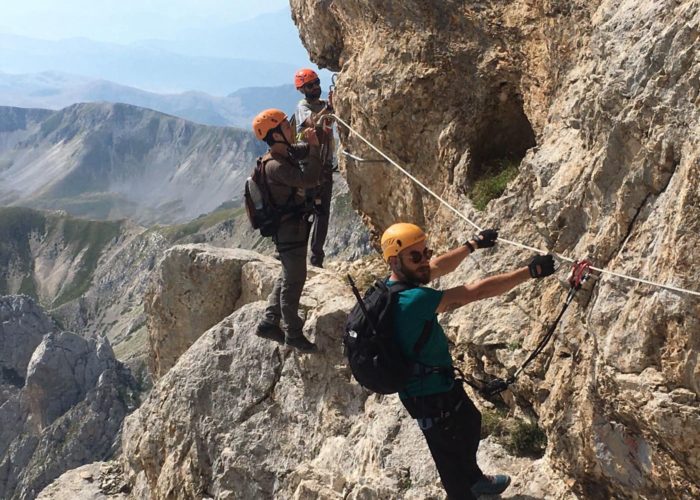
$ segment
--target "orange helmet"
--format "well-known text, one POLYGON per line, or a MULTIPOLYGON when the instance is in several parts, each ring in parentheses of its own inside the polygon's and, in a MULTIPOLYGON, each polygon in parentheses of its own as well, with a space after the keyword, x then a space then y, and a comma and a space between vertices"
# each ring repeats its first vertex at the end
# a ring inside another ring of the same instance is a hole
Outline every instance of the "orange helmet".
POLYGON ((253 120, 252 125, 254 133, 258 139, 263 140, 267 135, 269 131, 277 127, 287 118, 285 113, 279 109, 271 108, 272 109, 267 109, 259 113, 253 120))
POLYGON ((316 72, 310 69, 302 69, 297 71, 294 78, 295 86, 297 90, 301 89, 305 84, 315 80, 320 79, 319 78, 316 72))
POLYGON ((426 240, 427 236, 419 226, 409 223, 395 223, 384 231, 381 240, 381 244, 384 260, 388 262, 389 258, 397 255, 404 249, 422 241, 426 240))

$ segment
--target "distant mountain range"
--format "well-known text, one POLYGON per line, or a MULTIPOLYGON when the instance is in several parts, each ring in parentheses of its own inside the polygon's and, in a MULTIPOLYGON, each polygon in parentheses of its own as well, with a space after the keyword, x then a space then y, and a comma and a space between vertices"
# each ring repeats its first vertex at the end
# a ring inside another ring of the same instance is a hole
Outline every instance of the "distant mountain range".
MULTIPOLYGON (((244 87, 275 87, 292 83, 294 72, 299 68, 312 66, 293 23, 289 9, 284 10, 229 25, 184 31, 174 40, 143 40, 126 45, 102 42, 84 38, 75 38, 59 40, 44 40, 0 33, 0 71, 13 74, 38 73, 49 71, 88 76, 88 80, 104 80, 159 93, 180 93, 194 90, 222 97, 244 87)), ((330 85, 330 72, 322 69, 321 76, 324 86, 330 85)))
POLYGON ((179 94, 160 94, 149 92, 103 80, 94 80, 86 77, 54 72, 14 75, 0 72, 0 105, 7 106, 58 110, 76 103, 89 102, 116 102, 129 104, 162 112, 203 124, 225 126, 235 126, 248 129, 253 118, 260 110, 272 107, 283 109, 288 113, 292 113, 301 96, 291 84, 273 87, 242 88, 225 97, 219 97, 200 92, 187 92, 179 94))
POLYGON ((131 218, 144 224, 181 222, 210 211, 226 201, 240 201, 242 194, 241 186, 255 159, 266 148, 250 132, 234 128, 199 125, 154 111, 123 104, 76 104, 59 111, 0 107, 0 205, 16 205, 47 209, 63 209, 75 215, 106 219, 131 218))
POLYGON ((289 83, 300 64, 261 60, 208 57, 177 54, 159 48, 142 45, 119 45, 78 38, 54 41, 42 40, 0 34, 0 70, 11 73, 35 73, 49 70, 89 76, 94 79, 103 79, 156 92, 181 92, 193 89, 217 95, 227 95, 236 89, 254 86, 271 86, 289 83))
MULTIPOLYGON (((136 42, 132 45, 192 56, 206 55, 211 57, 248 59, 285 62, 301 66, 308 66, 308 55, 301 42, 297 28, 292 21, 290 8, 279 11, 260 15, 254 18, 221 26, 209 26, 199 29, 180 30, 175 39, 169 40, 152 39, 136 42)), ((262 86, 268 82, 260 82, 262 86)))

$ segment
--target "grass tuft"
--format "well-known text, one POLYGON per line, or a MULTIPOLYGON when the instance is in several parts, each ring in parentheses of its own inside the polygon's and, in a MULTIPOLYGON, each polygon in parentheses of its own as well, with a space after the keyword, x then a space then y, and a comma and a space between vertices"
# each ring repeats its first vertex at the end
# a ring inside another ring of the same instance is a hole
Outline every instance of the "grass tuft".
POLYGON ((507 412, 503 409, 497 408, 492 410, 488 409, 482 411, 481 440, 491 435, 499 438, 505 435, 507 430, 507 412))
POLYGON ((520 457, 526 456, 528 457, 539 458, 543 456, 547 445, 547 436, 537 423, 531 423, 523 421, 518 421, 508 434, 508 438, 503 444, 509 452, 520 457))
POLYGON ((519 163, 517 161, 509 159, 499 159, 482 166, 482 172, 474 182, 468 194, 477 210, 481 211, 485 210, 488 202, 501 196, 504 192, 509 182, 517 176, 519 163))
POLYGON ((547 445, 546 435, 537 423, 532 423, 522 420, 509 417, 504 409, 498 408, 493 410, 489 409, 482 411, 481 439, 492 436, 512 455, 520 457, 526 457, 539 458, 543 456, 547 445))

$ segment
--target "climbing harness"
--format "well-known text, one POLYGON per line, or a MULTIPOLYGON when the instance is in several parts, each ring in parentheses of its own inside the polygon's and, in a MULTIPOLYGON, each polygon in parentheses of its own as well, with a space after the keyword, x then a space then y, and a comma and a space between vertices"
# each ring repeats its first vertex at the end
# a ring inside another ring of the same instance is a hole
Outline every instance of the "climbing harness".
MULTIPOLYGON (((484 229, 471 220, 458 210, 448 203, 442 198, 413 175, 401 166, 373 144, 340 117, 334 114, 335 120, 346 128, 350 132, 355 135, 382 157, 428 193, 444 206, 479 231, 484 229)), ((651 281, 603 269, 590 266, 590 270, 624 279, 657 287, 677 292, 700 297, 700 292, 651 281)), ((554 256, 563 261, 574 264, 576 261, 570 258, 553 252, 549 252, 500 237, 497 241, 541 254, 545 254, 550 253, 554 256)))
POLYGON ((572 270, 568 279, 570 288, 563 307, 556 318, 553 322, 544 336, 532 352, 516 371, 513 375, 505 379, 498 378, 487 383, 480 391, 485 397, 492 397, 507 389, 510 385, 514 383, 518 377, 523 371, 544 349, 552 337, 560 320, 572 301, 576 293, 591 276, 590 272, 592 268, 591 263, 587 260, 582 260, 574 263, 572 270))

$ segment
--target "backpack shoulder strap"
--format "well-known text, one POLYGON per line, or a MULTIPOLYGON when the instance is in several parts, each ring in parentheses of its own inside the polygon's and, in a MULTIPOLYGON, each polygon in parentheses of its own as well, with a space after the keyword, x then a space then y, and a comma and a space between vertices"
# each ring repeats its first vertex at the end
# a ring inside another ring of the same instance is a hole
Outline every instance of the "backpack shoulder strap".
POLYGON ((296 110, 295 113, 290 117, 289 122, 295 138, 296 138, 298 134, 297 130, 296 115, 296 110))
POLYGON ((420 353, 426 344, 432 332, 434 320, 430 320, 426 320, 424 324, 423 329, 419 338, 414 346, 413 352, 416 356, 420 353))
MULTIPOLYGON (((411 289, 418 287, 414 284, 407 282, 398 281, 387 287, 391 292, 393 294, 400 292, 411 289)), ((384 283, 389 279, 387 278, 384 283)))
POLYGON ((267 151, 266 153, 259 157, 258 156, 257 162, 262 165, 266 164, 269 160, 273 159, 273 157, 270 151, 267 151))
POLYGON ((271 196, 269 192, 269 185, 267 179, 266 171, 265 167, 268 161, 273 159, 269 151, 261 156, 257 158, 257 165, 259 169, 260 177, 264 191, 264 195, 269 199, 266 201, 272 202, 271 196))
POLYGON ((274 159, 269 151, 263 155, 257 158, 257 165, 259 169, 262 180, 267 188, 267 178, 265 170, 265 166, 269 160, 274 159))

